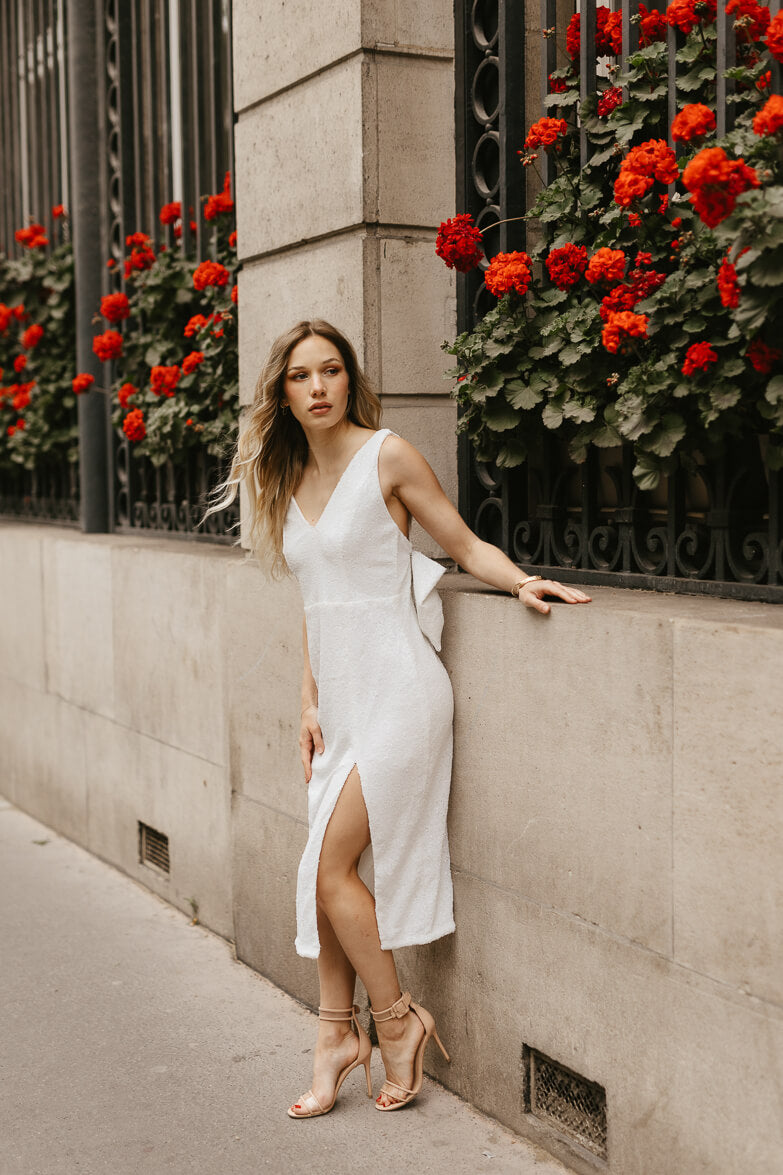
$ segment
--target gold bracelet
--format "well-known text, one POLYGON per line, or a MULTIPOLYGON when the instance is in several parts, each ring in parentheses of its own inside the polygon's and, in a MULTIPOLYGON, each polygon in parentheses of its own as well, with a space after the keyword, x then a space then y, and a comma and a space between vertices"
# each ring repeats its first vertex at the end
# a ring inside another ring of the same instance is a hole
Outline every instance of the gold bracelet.
POLYGON ((518 599, 521 588, 531 582, 543 580, 541 575, 528 575, 524 580, 517 582, 512 588, 510 592, 511 595, 518 599))

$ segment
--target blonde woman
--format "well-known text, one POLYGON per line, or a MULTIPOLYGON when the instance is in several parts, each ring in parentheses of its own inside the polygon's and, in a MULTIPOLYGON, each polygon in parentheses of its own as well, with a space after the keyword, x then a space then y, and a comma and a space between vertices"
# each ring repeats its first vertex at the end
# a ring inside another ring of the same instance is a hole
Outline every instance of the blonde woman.
POLYGON ((370 1097, 370 1040, 356 1017, 354 991, 357 972, 368 992, 386 1074, 375 1108, 392 1112, 411 1102, 422 1086, 424 1049, 432 1036, 448 1059, 431 1015, 400 989, 392 950, 431 941, 454 931, 446 820, 451 771, 453 698, 449 678, 439 658, 442 610, 435 587, 444 569, 412 548, 407 536, 412 516, 464 570, 542 613, 550 612, 547 594, 574 605, 590 599, 581 590, 524 574, 497 548, 476 538, 446 497, 428 463, 413 446, 380 424, 381 405, 360 369, 351 343, 329 323, 302 321, 274 342, 262 372, 252 408, 215 511, 233 500, 242 479, 249 493, 251 546, 275 574, 291 570, 297 578, 304 598, 302 699, 299 742, 308 795, 309 837, 298 869, 296 952, 317 959, 321 1004, 311 1089, 288 1108, 291 1118, 317 1117, 331 1110, 342 1082, 353 1069, 364 1065, 370 1097), (359 859, 371 845, 374 875, 372 894, 358 874, 359 859))

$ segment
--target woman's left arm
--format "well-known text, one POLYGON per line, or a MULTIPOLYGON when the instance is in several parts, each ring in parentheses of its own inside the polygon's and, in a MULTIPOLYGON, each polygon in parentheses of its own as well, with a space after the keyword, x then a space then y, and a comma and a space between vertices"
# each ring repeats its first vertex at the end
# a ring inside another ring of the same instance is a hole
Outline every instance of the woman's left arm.
MULTIPOLYGON (((379 471, 382 488, 387 501, 391 493, 400 500, 412 516, 448 554, 457 564, 474 577, 498 589, 508 592, 526 576, 499 548, 480 539, 471 531, 444 493, 434 473, 424 457, 408 442, 397 436, 389 436, 380 450, 379 471)), ((543 613, 550 612, 550 605, 544 601, 543 596, 555 596, 568 603, 590 602, 590 597, 578 589, 550 580, 536 580, 522 587, 518 597, 525 604, 543 613)))

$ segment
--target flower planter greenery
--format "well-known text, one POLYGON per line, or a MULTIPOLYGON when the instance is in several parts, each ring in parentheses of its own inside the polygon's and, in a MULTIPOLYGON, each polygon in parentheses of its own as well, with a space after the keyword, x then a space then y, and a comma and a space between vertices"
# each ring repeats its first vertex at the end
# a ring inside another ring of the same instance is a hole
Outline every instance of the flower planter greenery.
MULTIPOLYGON (((534 124, 520 148, 521 166, 534 166, 542 150, 552 158, 557 174, 526 216, 540 243, 528 253, 500 254, 490 260, 483 280, 499 302, 475 327, 445 348, 456 357, 454 393, 461 407, 460 422, 480 460, 511 469, 539 450, 548 432, 564 439, 573 462, 583 463, 592 447, 611 448, 625 442, 633 445, 635 483, 649 491, 679 466, 696 470, 699 453, 711 461, 743 436, 767 435, 766 459, 771 469, 783 467, 783 97, 771 93, 771 59, 783 60, 783 14, 774 18, 754 0, 730 0, 728 9, 736 20, 737 65, 730 70, 735 127, 720 140, 715 136, 716 68, 715 4, 707 0, 676 0, 664 14, 642 10, 641 46, 621 67, 610 66, 610 84, 581 104, 578 85, 578 16, 569 27, 570 64, 550 75, 549 116, 534 124), (677 55, 677 85, 681 109, 671 129, 681 157, 667 143, 668 64, 665 37, 667 20, 686 35, 677 55), (581 167, 576 112, 592 148, 588 163, 581 167)), ((436 248, 447 264, 465 272, 482 262, 481 235, 467 216, 443 223, 436 248)), ((601 52, 619 52, 619 21, 599 8, 601 52)))

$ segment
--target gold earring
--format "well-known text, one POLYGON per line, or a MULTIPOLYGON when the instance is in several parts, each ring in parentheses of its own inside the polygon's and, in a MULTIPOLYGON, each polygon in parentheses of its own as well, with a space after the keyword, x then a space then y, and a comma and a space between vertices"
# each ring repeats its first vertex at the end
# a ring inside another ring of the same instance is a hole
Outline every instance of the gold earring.
POLYGON ((286 401, 281 401, 281 411, 284 413, 288 411, 289 409, 289 405, 286 401))

